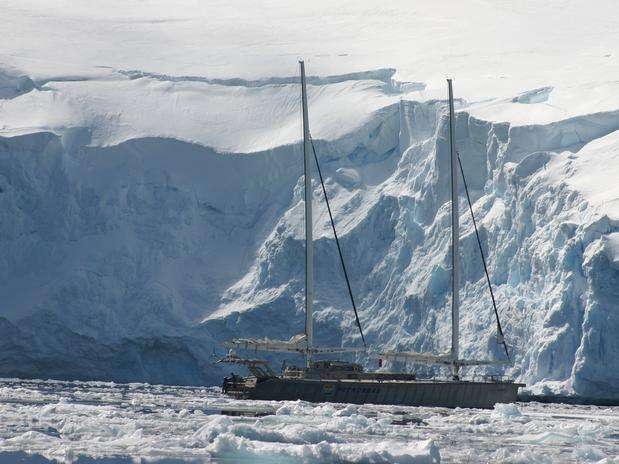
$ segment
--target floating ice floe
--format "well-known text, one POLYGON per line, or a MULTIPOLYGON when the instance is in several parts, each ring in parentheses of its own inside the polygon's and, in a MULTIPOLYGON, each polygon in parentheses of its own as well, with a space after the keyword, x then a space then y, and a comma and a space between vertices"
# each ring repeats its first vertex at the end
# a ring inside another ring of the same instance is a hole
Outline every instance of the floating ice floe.
POLYGON ((494 411, 369 405, 315 404, 304 402, 261 402, 257 404, 228 399, 213 391, 196 388, 140 385, 129 388, 124 385, 95 385, 87 383, 59 383, 13 380, 0 382, 0 458, 26 452, 25 459, 38 456, 64 463, 76 463, 81 458, 142 460, 148 462, 170 458, 192 462, 341 463, 429 463, 471 461, 524 462, 544 462, 557 463, 610 461, 619 457, 616 440, 619 421, 617 408, 524 403, 497 406, 494 411))

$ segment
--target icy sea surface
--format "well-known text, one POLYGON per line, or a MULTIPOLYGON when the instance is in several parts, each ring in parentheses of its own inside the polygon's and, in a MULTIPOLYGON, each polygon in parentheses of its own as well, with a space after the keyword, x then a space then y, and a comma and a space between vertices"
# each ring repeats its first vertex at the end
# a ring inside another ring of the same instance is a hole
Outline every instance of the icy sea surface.
POLYGON ((0 462, 48 463, 212 462, 281 463, 312 462, 399 463, 475 462, 545 463, 550 462, 619 462, 619 408, 555 404, 523 403, 496 406, 494 410, 426 408, 369 405, 317 404, 302 402, 237 401, 224 396, 215 388, 206 388, 94 382, 71 382, 0 379, 0 462))

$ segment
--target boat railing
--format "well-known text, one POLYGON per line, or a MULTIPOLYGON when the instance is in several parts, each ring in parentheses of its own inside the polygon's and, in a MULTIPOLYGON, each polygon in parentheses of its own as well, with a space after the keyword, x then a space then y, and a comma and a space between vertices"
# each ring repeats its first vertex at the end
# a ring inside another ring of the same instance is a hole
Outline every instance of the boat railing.
POLYGON ((286 378, 301 378, 305 377, 306 371, 306 369, 294 367, 290 366, 292 367, 287 367, 283 372, 283 376, 286 378))
POLYGON ((493 374, 481 374, 473 376, 472 380, 477 381, 489 382, 500 383, 513 383, 513 379, 512 379, 505 375, 493 374))

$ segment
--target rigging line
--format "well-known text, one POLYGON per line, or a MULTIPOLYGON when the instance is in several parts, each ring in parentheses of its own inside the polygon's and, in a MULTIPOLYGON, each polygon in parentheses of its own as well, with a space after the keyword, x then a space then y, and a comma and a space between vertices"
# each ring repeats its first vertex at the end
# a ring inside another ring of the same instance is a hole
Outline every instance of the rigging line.
POLYGON ((482 261, 487 282, 489 290, 497 323, 497 329, 500 336, 500 340, 503 345, 507 359, 511 361, 506 342, 504 336, 500 321, 495 299, 483 250, 481 241, 473 212, 468 188, 459 152, 455 152, 457 153, 459 167, 461 172, 466 195, 472 220, 474 227, 482 261))
POLYGON ((337 247, 341 264, 346 282, 349 295, 354 312, 356 321, 364 346, 367 347, 367 344, 363 332, 353 294, 346 267, 335 226, 335 225, 323 178, 316 151, 311 136, 310 137, 310 141, 320 180, 324 197, 325 199, 331 224, 337 247))

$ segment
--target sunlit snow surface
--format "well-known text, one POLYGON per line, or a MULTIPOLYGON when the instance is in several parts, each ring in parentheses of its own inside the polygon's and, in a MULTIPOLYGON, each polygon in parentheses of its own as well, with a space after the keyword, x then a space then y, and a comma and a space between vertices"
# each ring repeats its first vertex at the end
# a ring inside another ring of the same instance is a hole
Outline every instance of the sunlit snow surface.
POLYGON ((138 384, 10 380, 0 380, 0 462, 92 462, 341 462, 392 463, 473 462, 615 462, 619 457, 619 408, 530 403, 499 405, 493 410, 426 408, 369 405, 319 404, 300 402, 237 401, 221 395, 218 389, 138 384))

